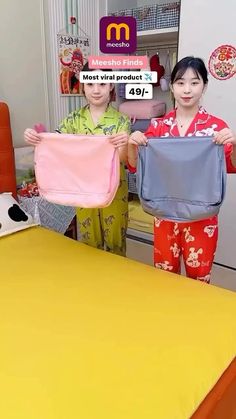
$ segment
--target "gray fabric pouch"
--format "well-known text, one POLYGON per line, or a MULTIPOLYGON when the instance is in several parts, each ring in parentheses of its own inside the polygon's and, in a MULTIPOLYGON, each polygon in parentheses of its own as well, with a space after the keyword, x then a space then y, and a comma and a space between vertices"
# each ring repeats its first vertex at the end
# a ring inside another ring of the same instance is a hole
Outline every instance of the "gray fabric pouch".
POLYGON ((226 168, 224 151, 224 147, 214 144, 211 137, 163 137, 161 138, 149 138, 148 145, 139 147, 139 155, 137 171, 137 189, 141 204, 145 212, 162 219, 167 219, 179 222, 190 222, 208 218, 218 214, 219 210, 224 198, 226 189, 226 168))

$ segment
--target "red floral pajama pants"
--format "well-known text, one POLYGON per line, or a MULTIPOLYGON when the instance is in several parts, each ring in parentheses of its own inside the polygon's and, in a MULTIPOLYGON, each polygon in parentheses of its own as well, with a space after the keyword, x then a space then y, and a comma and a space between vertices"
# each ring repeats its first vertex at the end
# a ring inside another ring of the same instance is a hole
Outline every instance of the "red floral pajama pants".
POLYGON ((178 223, 154 218, 154 266, 174 273, 181 273, 181 256, 183 257, 186 273, 188 277, 200 280, 209 283, 212 266, 217 245, 218 231, 218 226, 217 217, 212 218, 190 223, 178 223))

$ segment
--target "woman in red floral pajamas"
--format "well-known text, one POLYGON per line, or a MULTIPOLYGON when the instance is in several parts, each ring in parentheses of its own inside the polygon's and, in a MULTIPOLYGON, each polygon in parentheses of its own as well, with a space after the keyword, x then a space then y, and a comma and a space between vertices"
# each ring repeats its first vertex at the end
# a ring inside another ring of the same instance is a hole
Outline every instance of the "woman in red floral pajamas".
MULTIPOLYGON (((213 141, 224 146, 227 169, 228 173, 236 173, 236 137, 223 120, 211 115, 198 104, 207 86, 208 81, 207 70, 203 61, 199 58, 186 57, 177 63, 172 72, 171 79, 171 89, 176 102, 176 108, 162 118, 157 119, 150 125, 145 134, 137 131, 130 136, 128 148, 130 171, 135 170, 138 152, 137 147, 141 145, 146 145, 149 137, 176 137, 180 136, 189 137, 194 136, 198 137, 214 135, 213 141)), ((209 219, 193 222, 182 223, 154 218, 154 265, 159 268, 180 274, 180 257, 183 256, 187 276, 196 279, 209 282, 213 262, 217 244, 218 232, 218 220, 216 216, 209 219)))

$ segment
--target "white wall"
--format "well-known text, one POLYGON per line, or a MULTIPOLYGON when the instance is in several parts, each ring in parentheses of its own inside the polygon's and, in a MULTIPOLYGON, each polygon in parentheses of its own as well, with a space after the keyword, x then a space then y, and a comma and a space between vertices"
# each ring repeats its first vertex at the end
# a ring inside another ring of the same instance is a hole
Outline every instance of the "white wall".
POLYGON ((5 0, 1 0, 0 48, 1 54, 0 77, 0 100, 4 101, 9 105, 14 145, 17 146, 24 145, 23 140, 23 132, 25 128, 39 122, 48 123, 47 118, 47 101, 44 74, 45 76, 43 57, 43 46, 41 30, 41 0, 17 0, 13 1, 5 0))
MULTIPOLYGON (((181 0, 181 10, 178 59, 188 55, 194 55, 203 58, 207 64, 211 54, 217 47, 223 44, 229 44, 236 47, 235 38, 235 28, 236 6, 235 0, 228 0, 220 4, 213 0, 181 0)), ((225 202, 220 213, 219 221, 220 229, 220 236, 217 253, 215 258, 216 262, 221 263, 236 268, 236 224, 235 220, 236 206, 236 175, 228 175, 227 195, 225 202)), ((224 81, 217 80, 213 76, 209 75, 209 85, 204 98, 203 104, 209 112, 220 117, 226 121, 236 131, 236 76, 224 81)))
MULTIPOLYGON (((236 8, 235 0, 228 0, 220 5, 216 4, 215 0, 181 0, 181 12, 178 55, 179 59, 188 55, 194 55, 203 58, 207 64, 211 54, 215 48, 223 44, 229 44, 236 47, 235 34, 236 8)), ((208 90, 204 99, 204 104, 211 113, 219 116, 228 122, 232 127, 236 129, 236 119, 235 115, 236 103, 236 94, 231 94, 236 91, 236 76, 228 80, 222 81, 216 79, 209 74, 209 83, 208 90)))

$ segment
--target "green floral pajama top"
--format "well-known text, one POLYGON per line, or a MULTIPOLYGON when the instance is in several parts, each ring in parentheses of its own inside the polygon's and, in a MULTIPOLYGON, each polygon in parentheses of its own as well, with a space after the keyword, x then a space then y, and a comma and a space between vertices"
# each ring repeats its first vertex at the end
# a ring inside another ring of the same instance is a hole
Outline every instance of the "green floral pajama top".
MULTIPOLYGON (((126 252, 126 234, 128 218, 128 188, 124 163, 121 163, 120 185, 113 201, 109 207, 98 209, 89 209, 77 208, 77 218, 79 225, 81 241, 94 247, 107 250, 117 254, 125 256, 126 252)), ((110 135, 122 132, 130 133, 130 123, 129 119, 126 115, 122 114, 110 105, 108 107, 95 126, 90 113, 88 105, 71 113, 63 120, 59 126, 59 130, 64 133, 94 135, 110 135)))

